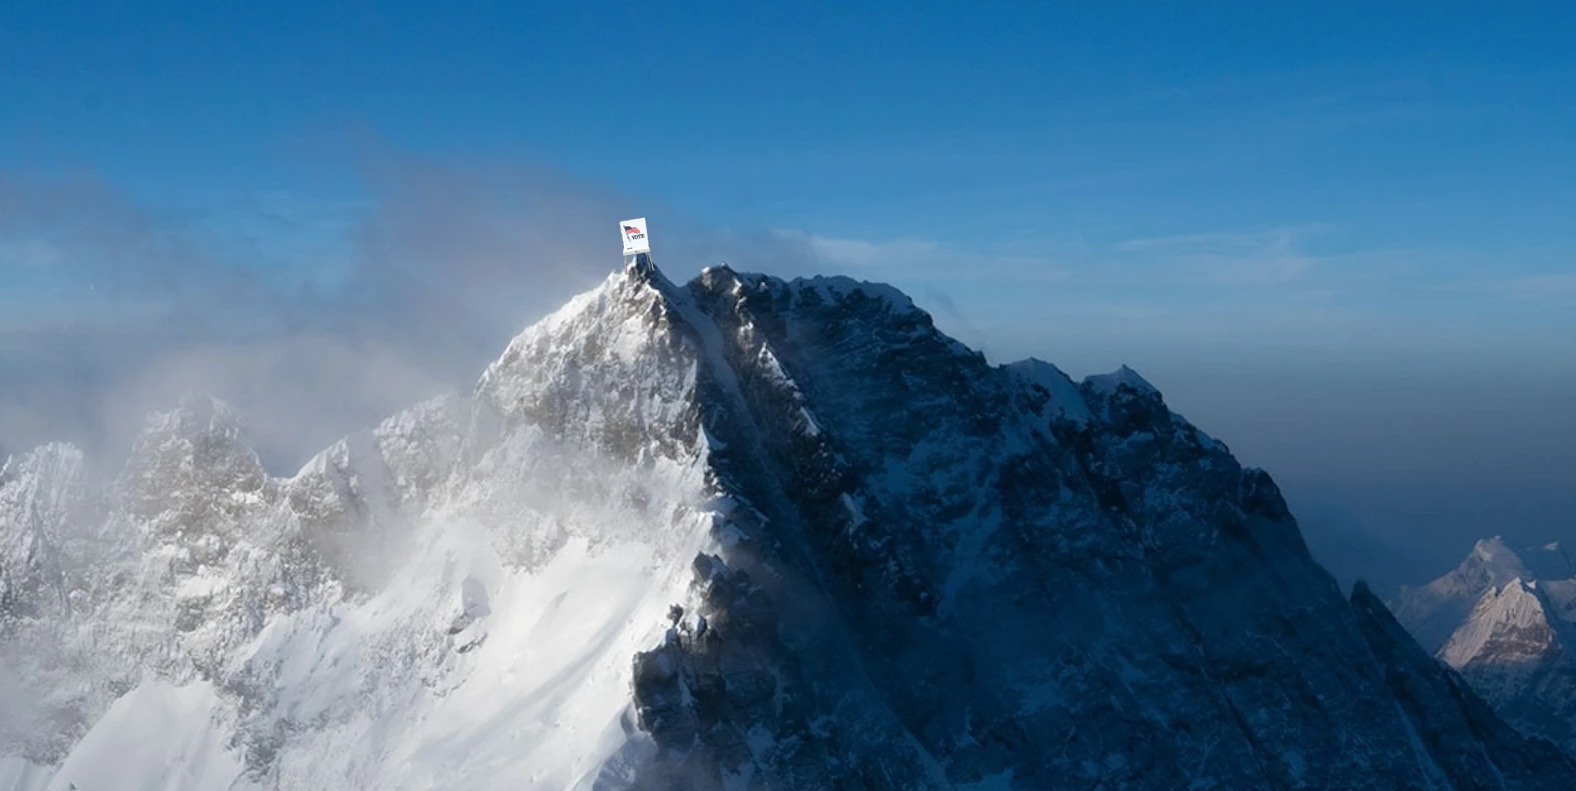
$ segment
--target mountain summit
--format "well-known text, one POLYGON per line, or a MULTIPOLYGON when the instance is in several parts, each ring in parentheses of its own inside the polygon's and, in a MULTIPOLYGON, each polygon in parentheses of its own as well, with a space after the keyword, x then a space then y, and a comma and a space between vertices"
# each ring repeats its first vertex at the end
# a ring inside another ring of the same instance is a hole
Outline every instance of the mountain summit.
POLYGON ((1310 556, 1274 482, 1169 409, 1159 391, 1129 369, 1077 382, 1041 360, 997 367, 942 332, 897 289, 841 278, 781 279, 712 267, 682 287, 644 264, 620 271, 514 338, 467 398, 429 401, 327 449, 288 480, 261 475, 237 422, 223 406, 195 404, 153 419, 124 476, 102 497, 87 489, 76 452, 54 445, 7 463, 0 477, 0 664, 24 682, 8 690, 0 787, 322 788, 875 789, 1219 788, 1566 789, 1576 766, 1548 743, 1520 737, 1412 640, 1363 586, 1348 601, 1310 556))
POLYGON ((1456 670, 1510 722, 1528 733, 1550 738, 1570 751, 1576 751, 1576 573, 1559 544, 1516 551, 1496 537, 1479 541, 1456 569, 1420 588, 1403 590, 1394 604, 1397 615, 1426 648, 1456 670))

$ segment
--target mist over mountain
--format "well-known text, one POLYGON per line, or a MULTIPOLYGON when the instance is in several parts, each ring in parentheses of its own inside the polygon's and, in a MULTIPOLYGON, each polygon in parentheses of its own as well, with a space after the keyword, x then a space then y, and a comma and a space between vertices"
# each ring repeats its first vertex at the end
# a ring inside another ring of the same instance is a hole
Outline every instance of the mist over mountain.
POLYGON ((0 678, 6 678, 0 785, 29 790, 139 785, 168 788, 1089 788, 1566 788, 1576 765, 1550 743, 1521 736, 1407 634, 1364 584, 1347 596, 1310 554, 1275 482, 1168 408, 1158 388, 1129 367, 1076 381, 1042 360, 996 365, 944 333, 898 289, 842 278, 777 279, 714 266, 684 286, 636 263, 514 337, 468 395, 428 400, 329 446, 288 479, 270 474, 250 445, 242 416, 223 402, 194 398, 144 421, 125 467, 100 487, 73 446, 54 443, 8 459, 0 477, 0 678))

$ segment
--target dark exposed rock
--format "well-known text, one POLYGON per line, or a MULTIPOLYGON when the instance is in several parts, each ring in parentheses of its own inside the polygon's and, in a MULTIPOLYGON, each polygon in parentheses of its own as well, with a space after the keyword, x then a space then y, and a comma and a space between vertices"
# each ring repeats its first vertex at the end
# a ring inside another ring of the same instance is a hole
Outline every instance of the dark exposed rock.
POLYGON ((637 658, 636 700, 662 752, 646 777, 717 779, 742 775, 773 788, 962 786, 991 780, 1015 788, 1173 788, 1184 778, 1199 788, 1547 788, 1569 781, 1568 762, 1553 746, 1517 736, 1397 630, 1393 635, 1361 591, 1350 605, 1309 553, 1278 488, 1266 472, 1241 468, 1224 447, 1169 410, 1159 392, 1128 369, 1073 386, 1023 366, 996 367, 937 332, 927 316, 887 288, 837 279, 786 281, 713 268, 687 289, 724 344, 711 379, 737 381, 737 398, 702 404, 702 422, 727 448, 715 456, 719 488, 759 509, 732 526, 750 538, 695 563, 705 634, 686 622, 665 645, 637 658))

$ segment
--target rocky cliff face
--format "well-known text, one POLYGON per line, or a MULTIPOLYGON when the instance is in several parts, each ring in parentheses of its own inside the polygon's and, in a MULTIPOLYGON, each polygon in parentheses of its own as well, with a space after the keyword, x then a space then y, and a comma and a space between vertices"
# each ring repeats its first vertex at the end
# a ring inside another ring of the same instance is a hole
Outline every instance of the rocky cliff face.
POLYGON ((1520 551, 1512 550, 1499 538, 1481 540, 1458 568, 1421 588, 1403 590, 1394 605, 1398 616, 1426 647, 1434 648, 1438 658, 1460 672, 1477 693, 1487 699, 1502 717, 1527 733, 1551 739, 1569 751, 1576 751, 1576 614, 1576 579, 1568 559, 1557 545, 1520 551))
POLYGON ((23 680, 37 740, 8 731, 0 785, 62 788, 131 774, 178 788, 1023 788, 1568 788, 1576 768, 1552 746, 1520 737, 1412 641, 1364 588, 1348 601, 1309 555, 1273 481, 1168 409, 1160 392, 1129 369, 1076 382, 1040 360, 999 367, 942 334, 901 292, 837 277, 786 281, 714 267, 683 287, 640 265, 619 273, 516 338, 468 398, 431 401, 331 447, 288 480, 263 473, 229 410, 202 401, 154 418, 110 496, 91 496, 70 448, 43 448, 0 473, 4 662, 23 680), (125 760, 129 723, 157 716, 188 724, 125 760))

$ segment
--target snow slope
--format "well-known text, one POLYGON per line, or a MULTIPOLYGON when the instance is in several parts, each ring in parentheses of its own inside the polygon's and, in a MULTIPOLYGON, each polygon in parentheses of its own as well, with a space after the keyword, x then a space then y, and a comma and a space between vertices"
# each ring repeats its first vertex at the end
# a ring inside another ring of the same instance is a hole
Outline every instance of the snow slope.
MULTIPOLYGON (((426 403, 326 450, 288 481, 263 476, 233 414, 221 404, 195 401, 151 418, 103 523, 120 528, 132 556, 121 579, 90 581, 114 589, 55 620, 29 619, 6 646, 53 701, 100 672, 125 694, 71 698, 59 742, 22 750, 31 760, 59 763, 57 780, 89 789, 101 777, 118 776, 115 787, 228 788, 245 763, 250 781, 266 787, 452 788, 456 757, 465 756, 465 785, 472 788, 567 788, 590 784, 620 749, 638 748, 629 696, 631 656, 662 641, 669 605, 685 599, 691 559, 713 542, 703 440, 680 425, 694 409, 694 349, 651 323, 655 295, 620 275, 518 337, 484 376, 473 401, 426 403), (192 720, 193 735, 154 733, 158 740, 138 744, 129 721, 192 720), (55 680, 33 630, 82 670, 55 680), (128 672, 114 672, 94 661, 106 637, 117 664, 131 659, 128 672), (148 767, 128 766, 106 758, 130 748, 149 755, 148 767), (499 414, 506 410, 538 410, 529 423, 499 414), (600 406, 594 418, 564 412, 600 406), (173 780, 166 763, 190 768, 173 780), (651 425, 680 426, 672 432, 645 431, 651 425), (119 635, 106 622, 134 625, 119 635)), ((0 490, 27 531, 16 533, 19 589, 48 589, 47 539, 65 498, 75 480, 73 451, 47 448, 15 463, 15 483, 0 490)))
POLYGON ((47 786, 49 791, 112 789, 123 791, 159 791, 172 788, 246 789, 252 786, 243 776, 244 768, 236 753, 225 748, 223 731, 212 726, 220 702, 215 688, 200 682, 178 687, 150 680, 118 698, 72 750, 47 786))
POLYGON ((1537 589, 1537 581, 1524 581, 1518 577, 1500 587, 1486 591, 1462 624, 1439 651, 1438 656, 1453 667, 1461 668, 1474 661, 1492 660, 1507 663, 1533 660, 1552 649, 1555 639, 1551 615, 1546 609, 1537 589))
POLYGON ((0 485, 0 681, 6 678, 0 788, 508 788, 1172 788, 1562 788, 1576 765, 1513 732, 1412 642, 1364 589, 1348 601, 1310 557, 1274 483, 1168 409, 1157 389, 1129 369, 1077 383, 1039 360, 998 367, 935 329, 928 316, 894 288, 836 277, 786 281, 714 267, 681 287, 647 264, 624 269, 514 338, 469 396, 425 402, 326 449, 289 479, 267 475, 227 406, 199 399, 151 417, 123 472, 102 492, 87 480, 75 450, 50 445, 6 463, 0 485))

